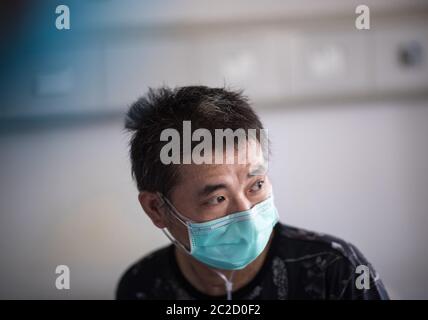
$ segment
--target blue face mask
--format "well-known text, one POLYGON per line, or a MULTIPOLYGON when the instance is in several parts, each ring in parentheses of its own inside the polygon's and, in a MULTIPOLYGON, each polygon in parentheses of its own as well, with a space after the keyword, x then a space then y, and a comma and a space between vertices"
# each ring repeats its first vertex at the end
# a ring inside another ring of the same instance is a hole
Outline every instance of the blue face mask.
POLYGON ((270 238, 274 226, 278 221, 278 215, 272 196, 254 206, 249 210, 233 213, 224 217, 201 223, 197 223, 189 220, 179 213, 171 203, 165 197, 161 197, 173 211, 175 217, 187 227, 190 244, 190 250, 174 238, 167 230, 163 230, 169 239, 174 243, 182 248, 189 254, 201 262, 214 268, 228 270, 238 270, 244 268, 258 257, 266 246, 270 238))

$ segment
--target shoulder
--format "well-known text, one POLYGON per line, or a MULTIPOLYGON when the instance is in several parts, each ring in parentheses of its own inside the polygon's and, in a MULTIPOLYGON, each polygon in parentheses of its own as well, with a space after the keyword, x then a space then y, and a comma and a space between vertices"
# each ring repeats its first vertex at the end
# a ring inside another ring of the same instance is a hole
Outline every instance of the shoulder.
POLYGON ((335 258, 345 259, 349 264, 356 265, 361 264, 365 259, 359 250, 352 244, 340 238, 327 234, 308 230, 284 224, 278 224, 276 231, 278 234, 279 251, 291 259, 296 259, 309 258, 313 256, 329 256, 335 258))
MULTIPOLYGON (((277 238, 277 257, 290 274, 307 284, 302 289, 307 296, 312 296, 333 299, 388 299, 388 295, 375 269, 354 245, 342 239, 326 234, 281 224, 276 226, 277 238), (362 265, 367 271, 367 290, 357 290, 354 285, 358 277, 362 265)), ((302 283, 298 283, 301 288, 302 283)))
POLYGON ((156 281, 159 281, 158 277, 165 277, 169 268, 171 256, 173 253, 173 245, 167 246, 152 252, 140 259, 127 268, 120 278, 116 291, 116 299, 142 299, 146 298, 141 295, 145 295, 143 288, 147 289, 156 285, 156 281))

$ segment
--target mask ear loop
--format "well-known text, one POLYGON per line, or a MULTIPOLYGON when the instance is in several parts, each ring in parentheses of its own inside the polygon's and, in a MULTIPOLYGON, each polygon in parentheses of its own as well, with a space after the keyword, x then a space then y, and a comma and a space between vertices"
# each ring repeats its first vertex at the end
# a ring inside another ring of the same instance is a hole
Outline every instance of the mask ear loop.
MULTIPOLYGON (((165 205, 166 204, 173 213, 172 215, 181 223, 188 229, 188 224, 185 219, 176 209, 169 201, 169 200, 160 193, 158 191, 158 196, 161 201, 161 206, 165 205)), ((188 249, 172 235, 166 227, 161 229, 162 231, 172 243, 184 250, 184 252, 191 256, 191 250, 188 249)), ((189 234, 189 238, 190 240, 190 236, 189 234)), ((186 220, 189 221, 191 220, 186 220)))
POLYGON ((188 223, 193 223, 195 222, 191 220, 179 213, 178 211, 170 201, 160 193, 159 192, 157 193, 162 203, 162 205, 166 203, 170 209, 174 212, 175 217, 182 223, 186 226, 188 226, 188 223))
POLYGON ((190 251, 182 244, 176 239, 172 236, 166 228, 162 228, 161 230, 171 242, 181 248, 186 254, 191 255, 190 251))

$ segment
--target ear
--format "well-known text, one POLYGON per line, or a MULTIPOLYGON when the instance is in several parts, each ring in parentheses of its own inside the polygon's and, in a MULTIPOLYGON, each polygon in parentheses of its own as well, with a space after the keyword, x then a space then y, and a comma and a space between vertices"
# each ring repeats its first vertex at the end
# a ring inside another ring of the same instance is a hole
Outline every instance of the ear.
POLYGON ((138 194, 138 199, 143 209, 152 221, 158 228, 162 228, 166 227, 166 224, 163 205, 162 201, 156 193, 147 191, 143 191, 138 194))

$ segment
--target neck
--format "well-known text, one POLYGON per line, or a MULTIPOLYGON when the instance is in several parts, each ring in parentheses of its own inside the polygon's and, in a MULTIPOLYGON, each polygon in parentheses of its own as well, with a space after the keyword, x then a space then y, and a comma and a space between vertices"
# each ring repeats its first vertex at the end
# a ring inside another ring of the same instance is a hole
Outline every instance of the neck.
MULTIPOLYGON (((226 295, 225 281, 214 271, 214 269, 200 262, 186 253, 180 248, 175 247, 175 255, 179 268, 187 280, 198 290, 208 295, 215 296, 226 295)), ((274 232, 273 230, 269 241, 262 253, 252 262, 247 266, 240 270, 217 270, 226 276, 226 278, 233 281, 233 291, 237 290, 243 287, 253 279, 264 264, 269 248, 270 248, 274 232)))

